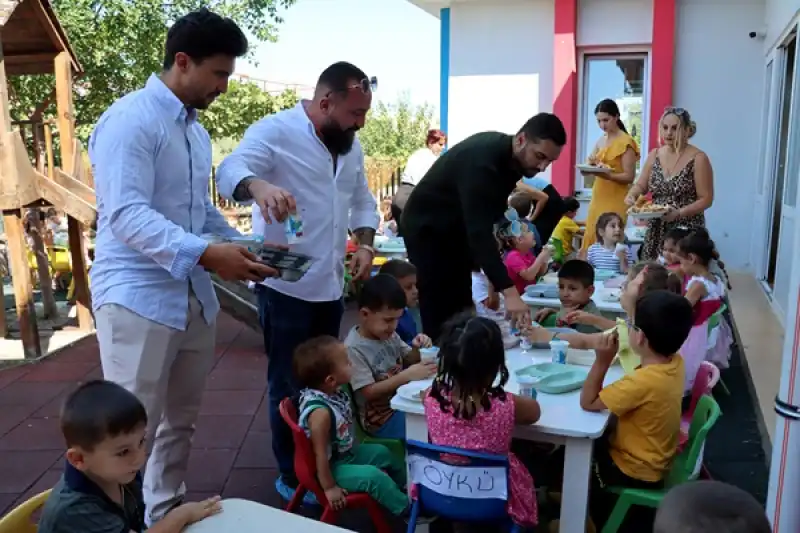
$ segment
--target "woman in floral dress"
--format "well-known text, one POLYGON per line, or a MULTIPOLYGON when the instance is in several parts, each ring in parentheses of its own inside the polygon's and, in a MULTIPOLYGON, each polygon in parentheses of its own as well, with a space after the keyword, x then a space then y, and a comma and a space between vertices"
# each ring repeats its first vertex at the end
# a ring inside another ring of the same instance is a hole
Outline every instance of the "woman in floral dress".
POLYGON ((625 203, 631 207, 642 194, 651 194, 653 204, 669 205, 670 209, 662 218, 650 220, 641 253, 642 260, 655 260, 659 257, 665 233, 678 225, 690 229, 705 227, 705 211, 713 204, 713 172, 709 158, 704 152, 688 142, 696 132, 696 125, 686 109, 674 107, 667 107, 658 123, 661 146, 650 153, 638 179, 627 195, 625 203))

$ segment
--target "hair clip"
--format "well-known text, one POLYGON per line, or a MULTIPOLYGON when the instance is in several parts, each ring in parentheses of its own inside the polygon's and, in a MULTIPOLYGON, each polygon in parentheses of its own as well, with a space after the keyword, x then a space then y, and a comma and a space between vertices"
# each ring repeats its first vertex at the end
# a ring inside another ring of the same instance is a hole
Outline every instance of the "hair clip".
POLYGON ((495 225, 495 232, 497 236, 502 238, 519 237, 522 233, 522 226, 517 211, 510 207, 504 214, 505 220, 495 225))

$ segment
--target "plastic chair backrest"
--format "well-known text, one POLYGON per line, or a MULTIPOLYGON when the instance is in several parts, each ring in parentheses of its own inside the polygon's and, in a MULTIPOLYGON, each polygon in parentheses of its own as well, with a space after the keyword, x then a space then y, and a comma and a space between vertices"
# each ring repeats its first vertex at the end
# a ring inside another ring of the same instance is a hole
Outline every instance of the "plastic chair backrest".
POLYGON ((693 418, 696 407, 698 402, 702 396, 709 393, 713 387, 711 387, 710 382, 713 376, 713 370, 709 366, 715 369, 714 365, 703 361, 698 369, 693 385, 691 395, 690 405, 687 412, 689 420, 693 418))
POLYGON ((0 533, 36 533, 38 529, 37 525, 32 522, 32 516, 38 509, 42 507, 49 497, 51 490, 47 490, 27 500, 12 510, 0 519, 0 533))
POLYGON ((724 303, 722 303, 719 309, 712 314, 708 321, 708 331, 709 333, 720 324, 720 321, 724 319, 723 314, 727 309, 727 305, 724 303))
POLYGON ((710 394, 719 381, 721 377, 719 368, 711 362, 707 361, 703 361, 701 364, 701 369, 705 368, 709 375, 707 389, 706 394, 710 394))
POLYGON ((508 457, 474 452, 451 447, 439 446, 408 439, 407 446, 410 481, 414 486, 415 496, 425 510, 450 520, 470 522, 485 522, 509 519, 506 508, 510 487, 508 480, 508 457))
POLYGON ((687 443, 683 450, 675 459, 665 484, 667 488, 696 479, 699 475, 701 468, 705 443, 708 433, 719 417, 721 413, 718 403, 709 395, 703 395, 698 402, 690 425, 687 443))
POLYGON ((291 398, 286 398, 279 404, 279 410, 282 418, 290 428, 295 448, 294 459, 295 474, 299 482, 314 494, 320 502, 325 502, 327 499, 317 479, 316 462, 311 442, 304 431, 298 424, 298 412, 291 398))

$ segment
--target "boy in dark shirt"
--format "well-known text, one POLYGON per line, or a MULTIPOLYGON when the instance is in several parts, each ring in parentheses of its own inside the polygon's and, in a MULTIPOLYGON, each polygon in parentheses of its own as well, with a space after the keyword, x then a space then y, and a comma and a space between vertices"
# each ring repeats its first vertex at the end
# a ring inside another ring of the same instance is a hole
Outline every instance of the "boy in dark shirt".
MULTIPOLYGON (((147 417, 144 407, 134 394, 115 384, 107 381, 97 380, 84 383, 68 397, 61 413, 61 426, 67 446, 65 471, 46 502, 38 527, 39 533, 140 533, 145 529, 144 518, 145 509, 140 471, 146 462, 145 435, 147 417)), ((176 507, 161 520, 148 529, 148 533, 178 533, 189 525, 221 511, 219 496, 201 502, 189 503, 176 507)))
POLYGON ((552 161, 557 159, 567 139, 562 122, 553 114, 541 113, 531 118, 514 136, 496 132, 478 133, 453 146, 438 159, 411 193, 402 215, 400 225, 410 260, 417 268, 423 329, 433 338, 437 338, 442 324, 456 314, 472 307, 471 288, 472 265, 477 263, 496 290, 504 294, 506 310, 519 320, 529 321, 529 311, 511 281, 498 251, 493 230, 494 225, 505 213, 509 196, 523 176, 532 176, 546 169, 552 161))
POLYGON ((396 332, 405 343, 411 346, 413 339, 418 335, 418 328, 415 320, 410 310, 417 307, 418 303, 417 276, 417 271, 413 264, 407 261, 400 259, 392 259, 383 264, 379 270, 379 274, 386 274, 395 278, 404 290, 406 297, 406 306, 399 320, 396 328, 396 332))

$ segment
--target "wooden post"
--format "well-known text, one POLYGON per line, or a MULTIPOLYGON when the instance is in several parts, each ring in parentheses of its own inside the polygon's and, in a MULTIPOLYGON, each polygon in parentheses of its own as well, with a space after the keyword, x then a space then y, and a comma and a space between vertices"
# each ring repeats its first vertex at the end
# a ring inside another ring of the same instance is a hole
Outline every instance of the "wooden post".
MULTIPOLYGON (((60 140, 61 163, 62 169, 73 169, 73 158, 82 156, 73 153, 75 136, 74 125, 73 86, 71 57, 68 52, 61 52, 55 58, 55 73, 58 125, 60 140)), ((82 224, 69 216, 68 221, 68 235, 75 292, 75 298, 79 327, 85 330, 94 328, 91 312, 91 306, 85 258, 83 232, 82 224)))
MULTIPOLYGON (((30 215, 33 221, 33 225, 31 235, 33 248, 36 258, 39 286, 43 307, 43 317, 51 319, 58 317, 58 311, 54 294, 52 280, 50 274, 50 261, 45 241, 46 225, 41 222, 40 209, 32 209, 30 215)), ((36 166, 40 173, 44 174, 45 162, 43 131, 40 124, 33 124, 32 129, 34 146, 36 157, 36 166)))
POLYGON ((46 174, 50 179, 54 179, 54 157, 52 133, 52 128, 49 123, 45 123, 44 127, 46 162, 47 170, 46 174))
MULTIPOLYGON (((31 277, 28 264, 21 209, 3 211, 3 221, 8 243, 9 269, 12 279, 16 308, 24 354, 26 358, 38 358, 41 354, 41 348, 36 319, 31 277)), ((6 76, 4 57, 0 43, 0 132, 11 132, 11 126, 8 95, 8 82, 6 76)))

